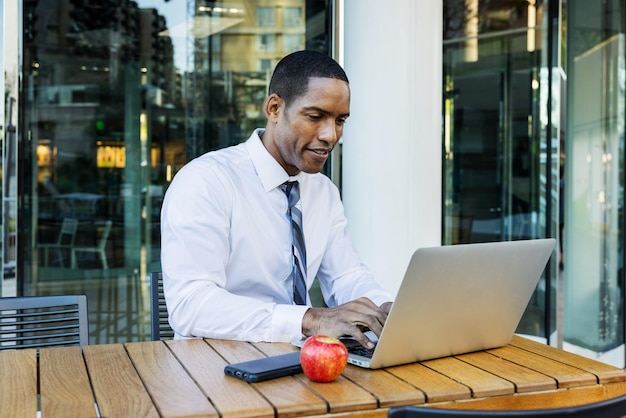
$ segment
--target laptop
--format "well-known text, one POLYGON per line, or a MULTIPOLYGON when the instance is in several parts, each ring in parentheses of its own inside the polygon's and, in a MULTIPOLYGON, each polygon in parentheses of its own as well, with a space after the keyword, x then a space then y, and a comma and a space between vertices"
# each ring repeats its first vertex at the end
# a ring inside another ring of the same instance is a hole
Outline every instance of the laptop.
POLYGON ((343 339, 349 350, 349 363, 362 367, 375 369, 460 354, 503 346, 509 343, 528 304, 555 246, 555 239, 538 239, 532 240, 453 245, 436 247, 418 248, 413 254, 391 310, 375 348, 366 356, 357 352, 366 349, 353 339, 343 339))

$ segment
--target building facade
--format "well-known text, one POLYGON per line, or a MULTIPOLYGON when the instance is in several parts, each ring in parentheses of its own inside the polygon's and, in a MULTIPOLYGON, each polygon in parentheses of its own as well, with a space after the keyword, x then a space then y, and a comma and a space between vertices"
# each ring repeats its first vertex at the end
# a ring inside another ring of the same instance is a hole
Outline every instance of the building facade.
POLYGON ((351 82, 353 108, 342 141, 325 171, 341 190, 355 244, 382 284, 394 293, 415 247, 554 237, 559 242, 517 331, 549 343, 624 366, 624 125, 624 44, 626 1, 589 2, 584 0, 395 0, 389 4, 365 0, 247 0, 233 1, 173 0, 0 0, 1 25, 0 65, 3 69, 0 133, 2 138, 2 296, 81 292, 89 296, 93 343, 149 339, 148 272, 160 270, 160 202, 173 176, 189 160, 205 152, 245 141, 253 128, 265 125, 261 109, 272 69, 282 56, 303 48, 326 52, 344 65, 351 82), (76 229, 61 235, 69 220, 78 221, 76 229))

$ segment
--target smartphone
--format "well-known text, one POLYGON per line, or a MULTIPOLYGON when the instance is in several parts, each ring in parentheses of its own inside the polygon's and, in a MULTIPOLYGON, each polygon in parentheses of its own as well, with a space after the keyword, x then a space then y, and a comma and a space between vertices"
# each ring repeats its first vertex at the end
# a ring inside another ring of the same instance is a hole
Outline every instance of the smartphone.
POLYGON ((225 374, 248 382, 259 382, 279 377, 297 374, 302 372, 300 361, 300 352, 293 352, 291 353, 274 356, 243 362, 227 365, 224 370, 225 374))

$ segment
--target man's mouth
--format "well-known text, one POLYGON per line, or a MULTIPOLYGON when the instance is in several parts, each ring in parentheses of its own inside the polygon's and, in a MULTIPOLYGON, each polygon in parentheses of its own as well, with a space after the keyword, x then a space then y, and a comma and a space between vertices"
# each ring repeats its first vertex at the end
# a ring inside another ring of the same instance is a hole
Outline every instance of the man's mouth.
POLYGON ((311 149, 311 151, 319 155, 324 156, 328 155, 332 150, 333 149, 311 149))

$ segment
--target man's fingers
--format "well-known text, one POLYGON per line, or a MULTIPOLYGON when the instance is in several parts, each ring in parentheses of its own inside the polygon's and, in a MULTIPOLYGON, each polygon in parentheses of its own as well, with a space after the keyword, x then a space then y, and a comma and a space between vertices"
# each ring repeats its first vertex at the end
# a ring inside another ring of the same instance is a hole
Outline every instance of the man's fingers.
POLYGON ((333 308, 312 308, 307 311, 303 319, 303 331, 304 335, 322 334, 335 337, 339 337, 348 335, 354 338, 365 347, 372 348, 373 344, 364 332, 370 330, 379 337, 387 316, 387 312, 374 304, 373 302, 366 298, 361 298, 333 308))
POLYGON ((390 311, 392 306, 392 302, 386 302, 381 305, 380 308, 382 310, 388 314, 389 314, 390 311))
POLYGON ((366 324, 359 322, 353 322, 353 324, 357 326, 361 332, 365 332, 369 330, 370 328, 366 324))
POLYGON ((378 337, 382 331, 382 328, 385 320, 376 315, 364 315, 352 321, 353 324, 358 327, 361 332, 366 332, 364 331, 370 330, 375 333, 378 337))
POLYGON ((360 343, 360 344, 369 349, 374 348, 374 343, 363 333, 359 327, 355 327, 355 331, 350 334, 354 339, 360 343))

